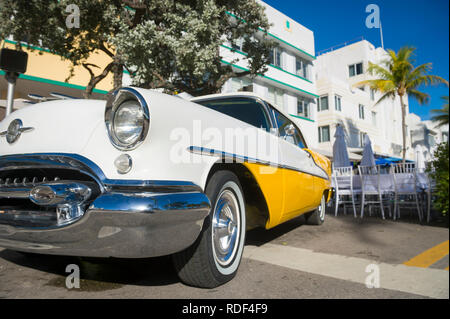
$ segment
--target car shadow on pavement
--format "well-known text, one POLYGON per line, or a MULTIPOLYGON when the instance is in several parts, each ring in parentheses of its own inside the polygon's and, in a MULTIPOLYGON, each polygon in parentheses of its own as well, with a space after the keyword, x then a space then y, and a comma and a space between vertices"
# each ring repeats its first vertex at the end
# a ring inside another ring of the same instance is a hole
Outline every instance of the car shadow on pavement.
POLYGON ((92 258, 63 256, 47 255, 28 253, 22 253, 6 249, 0 252, 0 258, 20 266, 58 275, 49 282, 49 285, 65 287, 65 278, 71 273, 66 271, 66 267, 71 264, 79 265, 80 273, 80 278, 86 290, 97 291, 119 288, 124 285, 151 286, 161 286, 180 282, 172 265, 170 256, 141 259, 92 258))
POLYGON ((245 245, 261 246, 278 238, 291 231, 300 227, 305 226, 305 220, 304 216, 300 216, 285 222, 271 229, 267 230, 261 227, 257 228, 247 231, 245 245))

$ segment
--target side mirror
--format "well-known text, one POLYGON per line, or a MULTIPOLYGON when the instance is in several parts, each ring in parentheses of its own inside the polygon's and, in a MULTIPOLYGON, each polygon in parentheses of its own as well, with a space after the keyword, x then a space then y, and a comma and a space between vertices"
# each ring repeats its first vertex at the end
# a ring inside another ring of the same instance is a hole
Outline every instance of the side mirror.
POLYGON ((295 129, 295 128, 293 124, 291 124, 287 125, 284 129, 285 133, 285 137, 288 136, 294 136, 296 130, 295 129))

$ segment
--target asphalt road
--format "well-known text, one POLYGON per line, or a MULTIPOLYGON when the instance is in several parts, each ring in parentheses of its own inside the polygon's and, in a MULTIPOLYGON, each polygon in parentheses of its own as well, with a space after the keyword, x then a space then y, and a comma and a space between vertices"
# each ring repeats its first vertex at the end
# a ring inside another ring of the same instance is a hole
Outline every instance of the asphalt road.
POLYGON ((292 298, 296 299, 319 298, 448 298, 448 267, 449 263, 448 250, 449 229, 442 227, 418 225, 414 219, 400 221, 382 220, 378 217, 368 217, 361 221, 350 216, 328 216, 323 226, 305 226, 301 217, 268 231, 259 229, 248 232, 244 257, 236 278, 223 286, 209 290, 184 286, 178 279, 168 257, 135 260, 109 259, 87 259, 42 255, 27 255, 9 250, 0 249, 0 298, 188 298, 292 298), (65 285, 66 276, 65 269, 68 264, 77 264, 80 268, 81 277, 80 288, 67 289, 65 285), (365 279, 371 274, 365 271, 370 264, 378 267, 380 288, 367 288, 365 279), (402 265, 409 261, 418 267, 402 265))

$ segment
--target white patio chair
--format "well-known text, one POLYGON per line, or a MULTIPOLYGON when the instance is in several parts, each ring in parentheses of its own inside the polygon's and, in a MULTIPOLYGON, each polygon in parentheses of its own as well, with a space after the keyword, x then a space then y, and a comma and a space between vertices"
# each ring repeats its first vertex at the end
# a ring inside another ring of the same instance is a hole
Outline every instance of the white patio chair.
POLYGON ((355 219, 357 216, 356 211, 355 200, 355 196, 361 193, 361 189, 355 188, 353 181, 353 168, 350 166, 346 167, 334 168, 332 177, 334 181, 335 191, 335 216, 337 216, 339 205, 344 204, 344 214, 346 211, 346 204, 352 204, 355 219))
POLYGON ((421 203, 423 208, 422 212, 427 214, 427 223, 429 223, 430 222, 432 195, 434 189, 436 185, 435 181, 434 180, 430 178, 429 174, 426 172, 417 172, 416 177, 417 175, 417 184, 420 191, 419 195, 423 195, 421 197, 421 203))
MULTIPOLYGON (((380 205, 381 214, 383 219, 385 219, 382 193, 380 189, 380 177, 379 168, 376 166, 360 166, 358 167, 361 183, 361 218, 363 218, 365 205, 378 204, 380 205)), ((369 209, 371 210, 371 206, 369 209)))
POLYGON ((417 188, 417 178, 415 165, 411 163, 404 163, 399 164, 393 164, 391 168, 394 178, 395 191, 394 206, 394 221, 396 218, 400 218, 400 205, 416 205, 418 214, 419 221, 422 221, 422 215, 421 208, 419 202, 419 194, 417 188))
MULTIPOLYGON (((381 195, 383 206, 388 208, 389 213, 389 217, 392 217, 392 208, 394 207, 393 202, 394 204, 395 187, 394 178, 390 171, 390 167, 387 168, 383 166, 377 165, 377 167, 379 174, 379 190, 381 195), (387 201, 388 205, 384 205, 387 201)), ((370 209, 371 205, 369 208, 370 209)))

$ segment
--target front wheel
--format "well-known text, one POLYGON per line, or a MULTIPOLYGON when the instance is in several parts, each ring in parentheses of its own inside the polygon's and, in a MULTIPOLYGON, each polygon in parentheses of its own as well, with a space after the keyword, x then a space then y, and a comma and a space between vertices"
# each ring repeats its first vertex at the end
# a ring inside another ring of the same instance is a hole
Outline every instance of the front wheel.
POLYGON ((174 254, 173 259, 174 265, 179 277, 185 284, 205 288, 213 288, 228 282, 235 276, 241 260, 244 246, 246 225, 245 214, 245 204, 242 189, 238 179, 234 173, 227 171, 217 171, 211 178, 206 187, 206 194, 211 202, 211 210, 209 215, 205 220, 201 233, 195 243, 184 251, 174 254))
POLYGON ((321 202, 318 208, 317 208, 313 211, 309 213, 305 214, 306 223, 310 225, 319 225, 323 224, 325 217, 326 203, 325 194, 321 197, 321 202))

